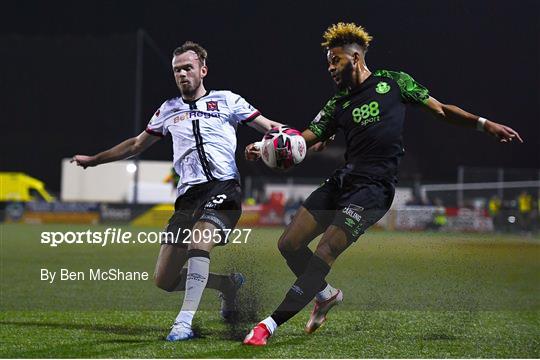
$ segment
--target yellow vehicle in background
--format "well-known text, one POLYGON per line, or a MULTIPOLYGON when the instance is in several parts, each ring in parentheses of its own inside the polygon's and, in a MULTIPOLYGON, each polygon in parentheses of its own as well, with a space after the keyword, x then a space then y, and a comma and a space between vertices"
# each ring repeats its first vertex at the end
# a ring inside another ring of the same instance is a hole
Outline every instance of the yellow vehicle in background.
POLYGON ((0 172, 0 202, 28 202, 38 200, 43 200, 47 202, 53 202, 54 198, 46 191, 45 186, 43 182, 26 174, 18 172, 0 172))

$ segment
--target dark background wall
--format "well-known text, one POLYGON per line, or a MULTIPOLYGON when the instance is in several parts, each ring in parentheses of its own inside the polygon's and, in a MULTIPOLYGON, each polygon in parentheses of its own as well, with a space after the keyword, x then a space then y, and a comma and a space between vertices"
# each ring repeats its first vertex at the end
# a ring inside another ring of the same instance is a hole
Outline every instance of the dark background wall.
MULTIPOLYGON (((525 144, 502 145, 481 133, 455 128, 437 121, 418 109, 409 109, 404 136, 407 151, 400 177, 405 181, 419 175, 424 181, 454 181, 457 165, 517 168, 540 168, 540 94, 539 90, 540 8, 538 1, 325 1, 292 2, 210 1, 128 2, 112 1, 60 3, 23 1, 4 5, 0 20, 0 71, 1 171, 23 171, 44 180, 53 191, 60 190, 60 159, 77 154, 93 154, 134 135, 135 31, 143 27, 155 41, 166 61, 149 47, 145 47, 143 114, 144 124, 164 99, 179 96, 168 63, 171 51, 187 39, 199 42, 209 50, 209 74, 205 85, 210 89, 230 89, 242 95, 268 117, 303 129, 333 92, 333 85, 326 71, 325 55, 319 45, 322 33, 329 24, 339 21, 354 21, 366 27, 375 38, 366 58, 371 71, 380 68, 405 71, 430 89, 433 97, 518 129, 525 140, 525 144)), ((339 139, 326 154, 314 157, 292 172, 292 176, 327 176, 336 166, 342 154, 339 139)), ((171 160, 172 156, 169 138, 144 153, 143 159, 171 160)), ((238 156, 238 164, 243 175, 277 176, 262 165, 247 163, 238 156)), ((241 128, 239 132, 238 155, 247 143, 257 140, 261 136, 250 128, 241 128)))

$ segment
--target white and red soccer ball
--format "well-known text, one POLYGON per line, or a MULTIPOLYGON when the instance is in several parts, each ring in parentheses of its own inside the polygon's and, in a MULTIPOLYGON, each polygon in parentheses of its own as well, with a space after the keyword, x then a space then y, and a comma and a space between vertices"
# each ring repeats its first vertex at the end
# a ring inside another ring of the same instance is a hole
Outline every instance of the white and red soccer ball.
POLYGON ((261 158, 266 165, 272 169, 279 170, 287 170, 300 163, 305 158, 307 147, 304 139, 299 131, 284 125, 272 129, 267 132, 259 144, 261 153, 261 158))

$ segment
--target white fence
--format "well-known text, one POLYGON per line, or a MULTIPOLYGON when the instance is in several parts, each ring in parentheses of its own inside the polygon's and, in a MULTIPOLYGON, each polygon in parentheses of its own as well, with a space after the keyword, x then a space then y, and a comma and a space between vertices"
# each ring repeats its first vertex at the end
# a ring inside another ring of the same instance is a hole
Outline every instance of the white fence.
MULTIPOLYGON (((61 201, 83 201, 117 203, 132 202, 134 190, 134 161, 120 161, 84 169, 69 162, 70 159, 62 159, 62 166, 61 201)), ((163 182, 169 174, 171 169, 171 162, 165 161, 139 161, 138 203, 173 203, 176 197, 176 193, 171 184, 163 182)))

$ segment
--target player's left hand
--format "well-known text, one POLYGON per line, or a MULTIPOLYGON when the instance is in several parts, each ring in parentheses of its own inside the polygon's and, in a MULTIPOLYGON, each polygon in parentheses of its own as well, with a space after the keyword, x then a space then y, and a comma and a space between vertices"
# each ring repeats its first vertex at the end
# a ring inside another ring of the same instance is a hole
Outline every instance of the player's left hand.
POLYGON ((484 131, 498 138, 500 142, 504 143, 511 142, 516 139, 523 144, 523 141, 518 132, 507 126, 487 120, 484 126, 484 131))

